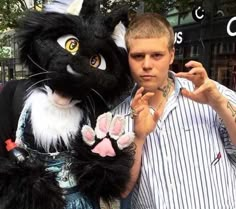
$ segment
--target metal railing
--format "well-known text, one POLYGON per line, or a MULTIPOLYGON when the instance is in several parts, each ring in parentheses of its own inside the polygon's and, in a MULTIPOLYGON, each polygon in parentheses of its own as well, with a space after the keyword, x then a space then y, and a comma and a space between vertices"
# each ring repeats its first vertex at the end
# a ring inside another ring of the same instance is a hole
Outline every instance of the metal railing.
POLYGON ((14 58, 7 58, 3 59, 0 59, 0 82, 3 86, 7 81, 14 79, 22 79, 26 77, 27 73, 27 68, 22 65, 19 60, 20 59, 14 58))

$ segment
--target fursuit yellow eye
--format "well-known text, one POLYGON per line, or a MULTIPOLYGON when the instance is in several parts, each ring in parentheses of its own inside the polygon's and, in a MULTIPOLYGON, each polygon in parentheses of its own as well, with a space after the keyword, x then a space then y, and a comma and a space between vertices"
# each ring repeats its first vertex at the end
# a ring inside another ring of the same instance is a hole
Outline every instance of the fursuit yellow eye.
POLYGON ((57 40, 57 41, 61 47, 68 51, 69 52, 73 55, 75 55, 79 50, 79 41, 75 36, 71 35, 66 35, 59 37, 57 40))
POLYGON ((102 70, 106 70, 106 62, 104 58, 101 54, 95 54, 97 55, 93 55, 90 59, 90 65, 95 68, 102 70))

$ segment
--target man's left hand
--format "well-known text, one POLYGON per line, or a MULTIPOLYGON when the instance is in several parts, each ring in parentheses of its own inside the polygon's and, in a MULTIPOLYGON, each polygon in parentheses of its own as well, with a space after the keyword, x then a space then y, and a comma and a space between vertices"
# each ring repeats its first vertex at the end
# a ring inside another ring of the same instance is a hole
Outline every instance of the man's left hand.
POLYGON ((199 102, 197 103, 207 104, 213 107, 221 103, 224 99, 224 98, 220 93, 217 88, 215 82, 209 78, 205 69, 200 62, 193 61, 189 61, 189 62, 185 64, 185 67, 190 68, 192 69, 188 72, 180 72, 176 74, 176 77, 179 77, 188 79, 188 80, 192 81, 195 86, 194 91, 189 91, 185 89, 182 89, 181 94, 182 92, 182 95, 193 100, 194 101, 199 102))

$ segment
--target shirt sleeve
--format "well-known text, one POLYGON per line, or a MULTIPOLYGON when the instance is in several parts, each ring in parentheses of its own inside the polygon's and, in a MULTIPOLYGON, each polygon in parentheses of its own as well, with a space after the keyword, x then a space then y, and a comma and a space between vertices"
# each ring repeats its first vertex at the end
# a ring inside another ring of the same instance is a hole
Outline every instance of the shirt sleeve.
POLYGON ((236 145, 235 145, 232 143, 226 128, 222 120, 221 121, 219 127, 219 131, 220 137, 226 152, 229 159, 234 166, 236 166, 236 145))
POLYGON ((130 102, 130 97, 127 98, 121 103, 114 108, 111 112, 114 114, 128 115, 130 110, 130 104, 129 106, 130 102))

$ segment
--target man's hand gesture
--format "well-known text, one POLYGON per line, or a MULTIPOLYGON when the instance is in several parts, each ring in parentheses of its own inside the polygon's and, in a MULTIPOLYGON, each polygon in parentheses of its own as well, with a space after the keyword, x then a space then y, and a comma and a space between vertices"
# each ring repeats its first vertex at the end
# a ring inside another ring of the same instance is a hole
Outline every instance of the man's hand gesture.
POLYGON ((182 89, 181 94, 182 92, 182 95, 190 99, 199 103, 206 104, 207 104, 214 108, 216 106, 220 104, 224 99, 224 98, 220 93, 217 88, 215 82, 209 78, 206 71, 202 65, 201 63, 194 61, 190 61, 184 65, 187 67, 192 69, 188 72, 181 72, 176 74, 176 77, 180 77, 185 78, 191 81, 192 81, 195 86, 195 88, 192 92, 185 89, 182 89))
POLYGON ((154 93, 148 92, 143 95, 144 88, 142 87, 138 89, 132 101, 131 106, 132 114, 134 121, 134 130, 136 138, 146 138, 147 135, 154 130, 159 116, 157 112, 153 110, 150 110, 150 107, 148 102, 150 98, 154 95, 154 93))

